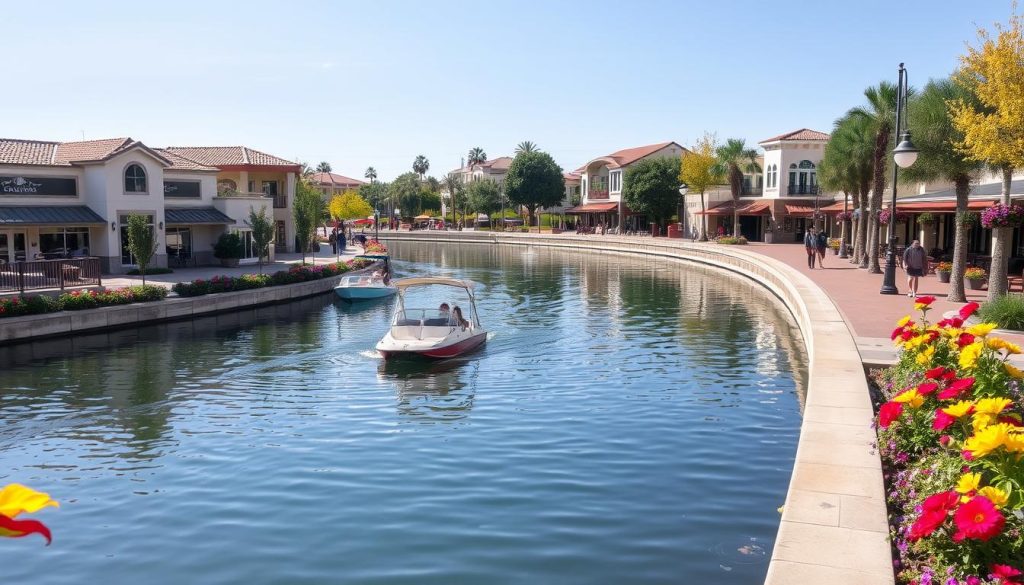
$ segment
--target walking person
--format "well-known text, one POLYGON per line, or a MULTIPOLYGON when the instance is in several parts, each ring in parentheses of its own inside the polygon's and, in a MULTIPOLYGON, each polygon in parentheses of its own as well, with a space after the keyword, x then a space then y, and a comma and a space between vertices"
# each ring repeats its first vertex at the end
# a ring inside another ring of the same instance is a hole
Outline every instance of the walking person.
POLYGON ((347 241, 345 233, 344 226, 341 231, 340 231, 336 240, 338 250, 335 254, 344 254, 347 246, 347 241))
POLYGON ((332 247, 332 254, 337 255, 338 251, 338 243, 337 245, 338 231, 336 227, 335 227, 330 234, 328 239, 332 247))
POLYGON ((806 232, 804 238, 804 243, 808 261, 808 267, 813 270, 815 266, 816 248, 816 236, 814 232, 814 228, 809 228, 806 232))
POLYGON ((823 262, 828 246, 828 239, 823 229, 817 235, 816 244, 819 268, 824 269, 823 262))
POLYGON ((926 251, 920 244, 920 240, 913 240, 912 245, 904 250, 903 259, 903 265, 906 272, 909 291, 908 296, 915 298, 917 297, 919 282, 919 277, 923 276, 927 272, 928 264, 928 259, 926 251))

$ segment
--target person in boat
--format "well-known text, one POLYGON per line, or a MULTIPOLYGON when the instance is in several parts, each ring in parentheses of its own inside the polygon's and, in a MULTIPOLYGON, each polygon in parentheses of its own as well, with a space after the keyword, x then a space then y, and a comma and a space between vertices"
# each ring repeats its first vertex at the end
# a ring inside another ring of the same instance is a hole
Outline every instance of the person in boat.
POLYGON ((438 309, 439 313, 439 318, 441 319, 450 320, 450 308, 448 303, 442 302, 438 309))
POLYGON ((371 275, 371 283, 374 284, 379 283, 383 281, 383 276, 380 270, 375 270, 371 275))
POLYGON ((455 306, 452 310, 452 316, 454 321, 458 325, 464 330, 469 326, 468 321, 464 318, 460 306, 455 306))

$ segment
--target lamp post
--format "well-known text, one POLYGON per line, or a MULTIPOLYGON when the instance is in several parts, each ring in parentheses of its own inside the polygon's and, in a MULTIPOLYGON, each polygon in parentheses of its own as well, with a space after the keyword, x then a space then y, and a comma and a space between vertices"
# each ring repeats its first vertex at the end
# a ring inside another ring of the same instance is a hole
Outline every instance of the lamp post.
POLYGON ((688 185, 684 183, 679 186, 678 190, 682 198, 682 202, 679 213, 681 237, 685 239, 687 237, 686 226, 686 196, 688 192, 688 185))
POLYGON ((375 208, 374 211, 374 218, 375 236, 375 240, 379 240, 379 224, 380 214, 379 210, 375 208))
MULTIPOLYGON (((896 239, 895 231, 897 207, 897 184, 899 168, 906 168, 914 164, 920 151, 911 142, 909 129, 903 131, 901 140, 893 151, 894 162, 892 188, 892 196, 890 208, 889 231, 889 241, 886 260, 886 265, 880 294, 900 294, 895 283, 896 259, 895 255, 896 239)), ((903 122, 903 111, 907 105, 907 74, 903 63, 900 63, 896 115, 896 136, 901 136, 901 126, 903 122)))

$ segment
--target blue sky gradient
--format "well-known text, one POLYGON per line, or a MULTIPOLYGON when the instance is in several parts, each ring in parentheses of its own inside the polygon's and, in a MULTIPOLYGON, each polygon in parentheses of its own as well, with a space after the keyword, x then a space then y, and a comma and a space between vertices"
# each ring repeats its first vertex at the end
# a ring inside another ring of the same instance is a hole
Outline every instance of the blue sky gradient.
POLYGON ((339 173, 358 178, 373 164, 384 181, 410 169, 416 154, 428 156, 433 176, 455 169, 469 148, 480 145, 490 157, 511 154, 518 141, 534 140, 568 171, 597 156, 623 148, 671 140, 689 145, 707 129, 723 138, 742 137, 751 143, 804 126, 828 132, 835 118, 861 102, 863 88, 884 79, 895 81, 898 62, 906 62, 913 86, 953 71, 967 41, 974 42, 976 26, 1008 21, 1010 1, 860 0, 856 2, 783 0, 588 2, 525 0, 511 3, 378 1, 372 2, 33 2, 0 0, 0 21, 6 22, 5 48, 0 53, 0 137, 57 140, 130 136, 153 146, 246 145, 283 157, 313 163, 327 159, 339 173))

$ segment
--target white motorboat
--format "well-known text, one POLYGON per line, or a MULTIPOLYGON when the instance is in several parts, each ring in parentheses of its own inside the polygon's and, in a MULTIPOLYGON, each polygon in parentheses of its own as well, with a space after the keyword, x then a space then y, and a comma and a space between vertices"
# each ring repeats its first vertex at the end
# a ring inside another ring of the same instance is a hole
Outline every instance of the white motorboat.
POLYGON ((447 358, 461 355, 477 348, 485 342, 488 331, 481 326, 475 302, 473 281, 436 277, 416 277, 393 281, 398 290, 399 300, 394 318, 390 329, 375 347, 385 359, 407 356, 420 356, 430 358, 447 358), (469 311, 463 311, 456 302, 446 302, 434 309, 406 308, 406 291, 411 288, 436 285, 463 289, 468 297, 469 311))
POLYGON ((363 300, 371 300, 389 297, 397 293, 397 289, 390 279, 390 266, 387 256, 369 255, 363 255, 355 257, 374 260, 376 264, 369 269, 359 271, 359 273, 350 274, 342 277, 334 290, 341 299, 351 302, 363 300))

